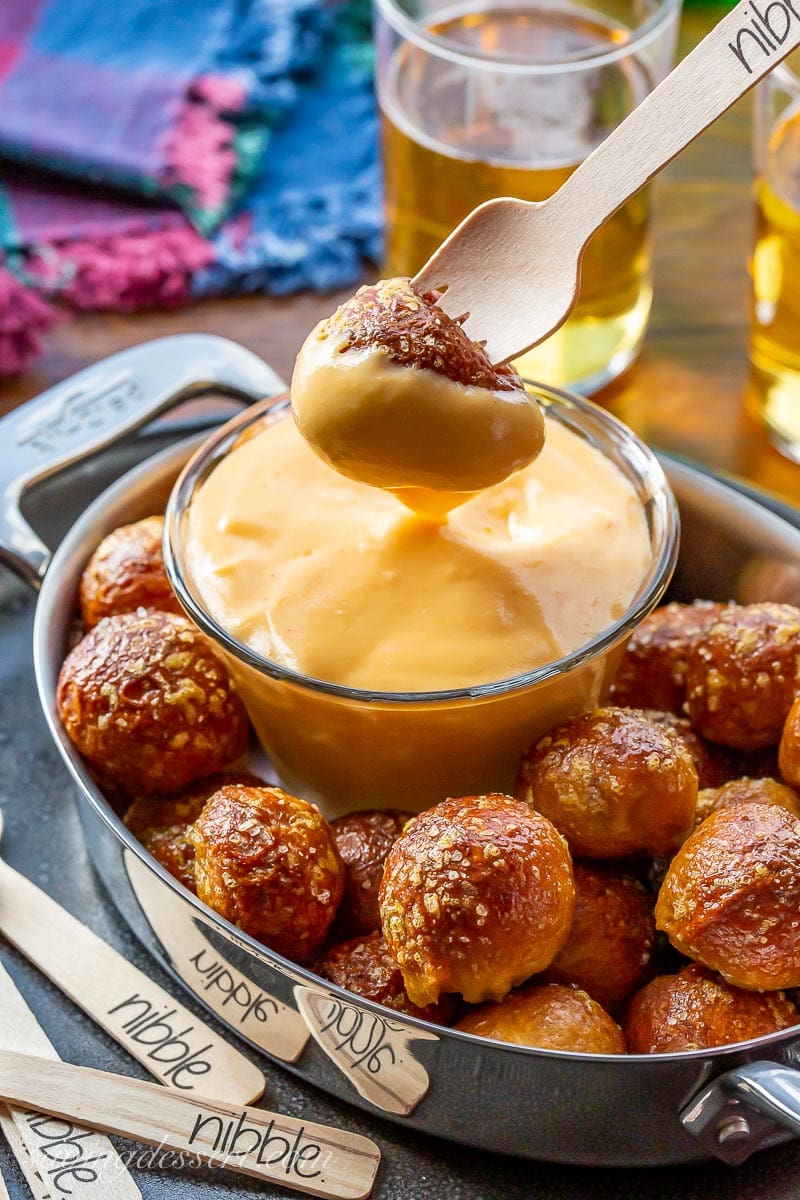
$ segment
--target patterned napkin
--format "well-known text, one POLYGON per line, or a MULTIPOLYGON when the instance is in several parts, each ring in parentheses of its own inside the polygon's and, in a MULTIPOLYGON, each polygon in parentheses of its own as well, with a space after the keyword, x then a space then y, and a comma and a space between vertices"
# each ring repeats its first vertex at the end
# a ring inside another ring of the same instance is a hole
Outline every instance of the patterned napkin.
POLYGON ((19 370, 39 349, 40 335, 59 317, 56 308, 132 310, 151 305, 175 306, 198 296, 247 291, 284 293, 307 286, 325 290, 357 279, 362 258, 377 256, 381 244, 380 188, 367 0, 128 0, 114 8, 114 20, 101 0, 3 0, 0 16, 0 308, 0 372, 19 370))

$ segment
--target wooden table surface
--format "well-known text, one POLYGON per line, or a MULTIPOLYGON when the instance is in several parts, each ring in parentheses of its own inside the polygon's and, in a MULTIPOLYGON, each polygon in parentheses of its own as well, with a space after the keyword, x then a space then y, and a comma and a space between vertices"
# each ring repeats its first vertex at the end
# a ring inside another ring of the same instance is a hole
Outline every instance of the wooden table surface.
MULTIPOLYGON (((641 357, 624 377, 595 397, 652 444, 745 477, 800 504, 800 466, 788 462, 768 446, 761 432, 745 416, 743 400, 747 385, 748 261, 753 223, 749 99, 743 100, 690 147, 664 172, 656 187, 654 275, 655 299, 650 326, 641 357)), ((306 294, 281 300, 262 297, 209 300, 172 314, 154 310, 133 315, 85 314, 58 327, 48 338, 47 353, 25 372, 0 384, 0 413, 91 362, 140 341, 172 333, 198 331, 218 333, 237 340, 259 353, 287 378, 298 347, 311 326, 351 292, 321 296, 306 294)), ((693 44, 724 10, 710 5, 686 9, 682 22, 682 47, 693 44)), ((366 268, 365 280, 374 277, 377 270, 366 268)))

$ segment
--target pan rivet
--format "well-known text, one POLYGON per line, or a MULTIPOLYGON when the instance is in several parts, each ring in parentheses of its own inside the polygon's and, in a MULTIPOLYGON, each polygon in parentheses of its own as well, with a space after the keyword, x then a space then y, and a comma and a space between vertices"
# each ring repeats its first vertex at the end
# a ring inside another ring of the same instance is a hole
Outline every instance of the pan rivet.
POLYGON ((742 1141, 748 1139, 751 1134, 749 1123, 745 1117, 738 1115, 732 1115, 724 1119, 720 1124, 717 1130, 717 1141, 721 1145, 734 1141, 742 1141))

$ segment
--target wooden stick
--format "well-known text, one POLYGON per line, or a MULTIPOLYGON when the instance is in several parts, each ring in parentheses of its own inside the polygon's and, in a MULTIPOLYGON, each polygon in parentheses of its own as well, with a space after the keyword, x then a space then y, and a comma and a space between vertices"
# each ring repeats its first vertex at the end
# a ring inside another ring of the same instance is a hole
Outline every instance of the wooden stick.
POLYGON ((414 1042, 439 1040, 438 1035, 407 1026, 397 1015, 383 1017, 332 996, 319 989, 296 985, 294 991, 298 1006, 316 1042, 362 1096, 385 1111, 408 1116, 431 1086, 428 1074, 412 1048, 414 1042))
MULTIPOLYGON (((32 1157, 15 1124, 11 1110, 4 1105, 0 1104, 0 1128, 31 1192, 34 1200, 55 1200, 51 1192, 46 1186, 34 1164, 32 1157)), ((0 1200, 2 1200, 2 1192, 0 1192, 0 1200)))
MULTIPOLYGON (((223 953, 204 936, 193 909, 134 854, 126 848, 124 861, 131 886, 152 930, 160 942, 172 968, 213 1011, 242 1035, 274 1056, 286 1062, 294 1062, 302 1052, 309 1038, 309 1031, 301 1014, 236 967, 223 953)), ((248 1097, 239 1097, 245 1103, 248 1097)))
MULTIPOLYGON (((113 1145, 105 1136, 84 1128, 68 1119, 56 1122, 43 1117, 40 1112, 9 1105, 9 1113, 15 1129, 27 1152, 19 1155, 11 1144, 23 1173, 37 1200, 53 1200, 53 1194, 60 1196, 70 1195, 76 1200, 142 1200, 141 1194, 113 1145), (36 1172, 39 1177, 38 1186, 35 1181, 36 1172)), ((40 1057, 29 1060, 41 1067, 48 1061, 58 1061, 58 1055, 4 967, 0 963, 0 1046, 4 1050, 28 1051, 40 1057)))
POLYGON ((41 971, 161 1082, 185 1092, 215 1095, 233 1103, 249 1103, 264 1093, 265 1075, 242 1054, 211 1030, 206 1024, 26 878, 0 859, 0 931, 41 971))
POLYGON ((4 1051, 0 1053, 0 1096, 13 1103, 25 1105, 151 1145, 195 1156, 199 1159, 319 1197, 361 1200, 370 1194, 380 1159, 378 1147, 366 1137, 258 1109, 238 1107, 100 1071, 4 1051))

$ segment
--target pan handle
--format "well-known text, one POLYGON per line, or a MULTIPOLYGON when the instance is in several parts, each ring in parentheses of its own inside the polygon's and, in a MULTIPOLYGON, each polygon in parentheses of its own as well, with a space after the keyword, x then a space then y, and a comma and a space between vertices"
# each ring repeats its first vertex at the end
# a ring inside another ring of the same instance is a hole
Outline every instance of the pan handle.
POLYGON ((756 1150, 785 1139, 787 1130, 800 1136, 800 1071, 774 1062, 758 1061, 740 1066, 717 1077, 698 1093, 681 1113, 681 1120, 685 1128, 696 1137, 707 1152, 734 1166, 741 1163, 756 1150))
POLYGON ((202 334, 186 334, 151 341, 111 356, 58 384, 0 419, 0 560, 34 588, 38 588, 50 559, 50 552, 20 512, 20 501, 29 486, 73 463, 83 459, 142 426, 171 407, 194 396, 213 391, 249 402, 286 391, 286 383, 257 355, 226 338, 202 334))

